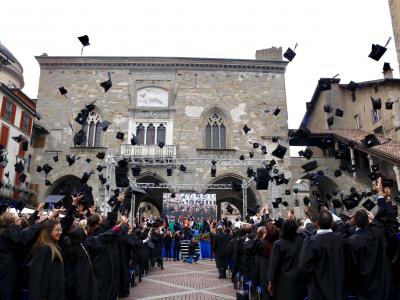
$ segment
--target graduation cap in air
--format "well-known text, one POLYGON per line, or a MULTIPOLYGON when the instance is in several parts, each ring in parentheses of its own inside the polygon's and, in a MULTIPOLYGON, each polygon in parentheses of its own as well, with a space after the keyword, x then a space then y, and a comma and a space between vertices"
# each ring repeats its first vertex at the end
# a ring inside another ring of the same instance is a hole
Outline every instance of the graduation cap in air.
POLYGON ((226 207, 226 211, 230 214, 232 214, 234 210, 230 204, 229 203, 226 207))
POLYGON ((42 167, 43 172, 44 171, 47 176, 52 169, 53 171, 53 169, 50 165, 46 163, 46 165, 45 163, 42 167))
POLYGON ((78 38, 81 43, 83 47, 89 46, 90 45, 89 40, 89 39, 88 35, 82 35, 84 36, 79 36, 78 38))
POLYGON ((236 192, 240 192, 242 189, 242 188, 241 184, 239 184, 235 182, 231 182, 232 190, 236 192))
POLYGON ((350 81, 348 85, 347 83, 346 89, 352 92, 354 92, 358 89, 361 88, 361 85, 353 81, 350 81))
POLYGON ((249 157, 252 158, 254 157, 254 151, 252 150, 250 151, 249 152, 249 157))
POLYGON ((24 139, 23 135, 20 134, 19 136, 15 136, 11 138, 18 143, 19 143, 24 140, 24 139))
POLYGON ((92 102, 85 106, 85 111, 92 112, 94 109, 95 111, 96 106, 95 105, 96 100, 92 102))
POLYGON ((371 134, 370 134, 366 136, 365 137, 363 140, 361 140, 362 145, 367 148, 370 148, 381 144, 375 135, 371 134))
POLYGON ((277 186, 281 185, 285 183, 285 179, 284 174, 280 174, 282 175, 278 175, 273 177, 275 181, 275 183, 277 186))
POLYGON ((104 132, 107 131, 108 128, 111 123, 107 121, 102 121, 104 122, 100 122, 99 125, 99 126, 104 132))
POLYGON ((66 159, 70 167, 71 166, 75 163, 76 160, 75 155, 71 156, 70 155, 66 155, 66 159))
POLYGON ((383 68, 383 72, 393 71, 393 70, 390 65, 390 63, 386 62, 384 62, 383 68))
POLYGON ((22 173, 19 175, 19 180, 21 183, 25 183, 27 176, 26 174, 22 173))
POLYGON ((293 50, 289 47, 285 52, 283 55, 285 59, 286 58, 290 63, 294 58, 296 55, 295 51, 297 47, 297 42, 293 50))
POLYGON ((295 194, 298 194, 299 190, 298 188, 294 188, 293 191, 295 194))
POLYGON ((45 181, 45 185, 47 186, 51 186, 52 185, 51 180, 50 182, 47 178, 45 181))
POLYGON ((332 199, 332 205, 335 209, 343 207, 342 206, 342 204, 340 200, 336 199, 332 199))
POLYGON ((352 173, 356 172, 357 168, 357 166, 356 165, 352 165, 350 166, 349 166, 348 170, 351 174, 352 173))
POLYGON ((273 158, 268 164, 267 166, 268 168, 272 168, 275 164, 276 166, 276 162, 273 158))
POLYGON ((334 117, 332 116, 328 118, 327 121, 328 126, 332 126, 334 122, 334 117))
POLYGON ((42 166, 38 165, 36 171, 40 173, 41 171, 42 173, 42 166))
POLYGON ((126 168, 128 166, 129 162, 126 158, 124 158, 122 159, 117 162, 118 166, 122 168, 126 168))
POLYGON ((62 96, 63 94, 63 96, 67 94, 68 91, 66 90, 64 86, 60 86, 62 87, 59 87, 59 91, 62 96))
POLYGON ((301 166, 304 170, 304 172, 309 172, 313 170, 314 170, 319 167, 317 161, 315 160, 312 161, 307 163, 301 166))
POLYGON ((386 48, 389 43, 391 39, 391 37, 390 37, 387 42, 385 46, 382 46, 378 44, 372 44, 372 46, 370 54, 369 53, 368 57, 376 61, 379 61, 380 59, 385 53, 387 49, 388 48, 386 48))
POLYGON ((380 170, 380 169, 379 165, 373 164, 375 165, 371 165, 371 167, 372 171, 376 172, 380 170))
POLYGON ((372 181, 373 181, 377 180, 380 176, 379 174, 375 172, 371 172, 368 176, 368 178, 372 181))
POLYGON ((99 176, 98 177, 102 185, 104 185, 107 181, 107 179, 102 175, 104 174, 99 174, 99 176))
POLYGON ((251 128, 248 127, 246 123, 243 128, 244 133, 247 135, 248 132, 251 131, 251 128))
POLYGON ((273 172, 274 174, 278 174, 279 173, 279 169, 274 169, 273 172))
POLYGON ((253 148, 255 149, 259 147, 259 143, 253 143, 253 148))
POLYGON ((273 137, 272 137, 271 141, 274 143, 278 142, 279 138, 275 136, 273 137))
POLYGON ((58 159, 58 155, 57 155, 53 156, 53 158, 54 162, 58 162, 59 158, 58 159))
POLYGON ((111 74, 112 73, 108 72, 108 80, 105 81, 100 83, 100 86, 104 88, 104 91, 105 93, 112 87, 111 74))
POLYGON ((309 110, 313 108, 314 106, 315 105, 311 102, 306 102, 306 109, 309 110))
POLYGON ((385 104, 385 108, 388 110, 392 110, 393 108, 393 101, 386 101, 385 104))
POLYGON ((117 202, 117 196, 115 195, 111 197, 110 198, 107 202, 109 206, 110 205, 112 207, 114 207, 117 202))
POLYGON ((275 202, 272 202, 272 205, 274 209, 278 209, 279 208, 279 204, 275 202))
POLYGON ((308 206, 310 204, 310 200, 308 196, 304 196, 306 197, 303 197, 303 202, 305 206, 308 206))
POLYGON ((292 190, 289 189, 285 190, 285 195, 291 195, 291 191, 292 190))
POLYGON ((327 78, 321 78, 318 82, 318 86, 321 91, 324 91, 331 90, 331 79, 327 78))
POLYGON ((79 112, 75 119, 76 122, 81 125, 84 125, 86 121, 88 116, 86 116, 81 112, 79 112))
POLYGON ((281 110, 277 107, 274 111, 273 114, 274 116, 278 116, 281 110))
POLYGON ((244 155, 240 155, 239 159, 242 161, 245 160, 245 156, 244 155))
POLYGON ((179 168, 181 170, 179 171, 185 172, 186 170, 186 168, 182 163, 179 168))
POLYGON ((371 211, 376 205, 371 199, 367 199, 367 201, 366 199, 362 205, 363 207, 369 211, 371 211))
POLYGON ((137 137, 133 134, 132 133, 132 138, 130 140, 131 145, 135 145, 139 144, 137 137))
POLYGON ((339 117, 343 117, 344 111, 338 108, 337 108, 335 112, 335 116, 339 117))
POLYGON ((24 168, 24 163, 23 165, 22 161, 17 162, 14 166, 15 170, 15 172, 19 173, 23 172, 24 168))
POLYGON ((24 151, 28 151, 29 147, 29 141, 27 140, 23 142, 22 145, 22 150, 24 151))
POLYGON ((75 134, 73 140, 75 145, 80 145, 84 143, 85 143, 86 137, 86 136, 83 130, 82 129, 78 131, 79 132, 75 134))
POLYGON ((289 205, 287 201, 283 201, 282 204, 284 207, 288 207, 289 205))
POLYGON ((96 158, 101 159, 101 160, 105 158, 105 152, 99 152, 96 154, 96 158))
POLYGON ((303 154, 302 156, 307 159, 310 160, 313 155, 313 151, 308 147, 303 151, 302 155, 303 154))
POLYGON ((136 164, 131 168, 132 174, 135 178, 136 177, 140 176, 141 170, 142 170, 140 166, 141 165, 136 164))
POLYGON ((271 154, 276 157, 281 159, 285 156, 287 149, 287 148, 279 144, 278 144, 276 148, 271 154))
POLYGON ((265 145, 262 145, 261 147, 261 151, 263 155, 266 155, 267 153, 267 149, 265 145))
POLYGON ((359 202, 357 196, 353 195, 349 195, 344 198, 342 202, 346 209, 347 210, 353 209, 353 208, 357 207, 357 206, 359 202))
POLYGON ((334 176, 336 177, 340 177, 342 174, 342 170, 340 169, 338 169, 334 171, 334 176))
POLYGON ((116 140, 117 139, 122 141, 124 138, 124 133, 122 132, 117 132, 116 136, 116 140))
POLYGON ((247 177, 249 177, 249 178, 255 175, 253 168, 250 166, 248 166, 247 169, 247 177))
POLYGON ((93 172, 87 173, 89 172, 84 172, 80 180, 80 182, 84 184, 87 183, 90 178, 90 176, 92 173, 93 172))
POLYGON ((102 172, 103 168, 101 165, 98 165, 96 168, 97 171, 102 172))
POLYGON ((158 146, 162 149, 165 145, 165 143, 161 141, 159 143, 158 141, 158 146))
POLYGON ((332 109, 331 105, 327 104, 325 105, 324 106, 324 112, 327 113, 331 113, 332 111, 332 109))
POLYGON ((382 106, 382 103, 381 98, 373 98, 371 95, 371 100, 373 109, 376 110, 380 110, 382 106))

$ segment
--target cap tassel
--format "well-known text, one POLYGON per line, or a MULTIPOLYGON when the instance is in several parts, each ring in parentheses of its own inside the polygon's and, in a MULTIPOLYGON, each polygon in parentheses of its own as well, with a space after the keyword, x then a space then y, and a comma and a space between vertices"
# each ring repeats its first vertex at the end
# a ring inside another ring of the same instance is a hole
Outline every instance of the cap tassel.
POLYGON ((298 45, 297 41, 294 47, 293 51, 295 51, 298 45))
POLYGON ((390 41, 391 41, 392 37, 389 37, 384 47, 386 48, 390 41))

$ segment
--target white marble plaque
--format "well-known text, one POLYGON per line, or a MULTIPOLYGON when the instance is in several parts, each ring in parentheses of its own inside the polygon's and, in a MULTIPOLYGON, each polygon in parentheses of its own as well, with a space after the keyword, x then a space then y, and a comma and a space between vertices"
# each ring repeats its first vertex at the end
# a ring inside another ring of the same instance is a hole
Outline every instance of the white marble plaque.
POLYGON ((150 87, 146 87, 148 88, 143 88, 138 90, 137 93, 137 106, 142 107, 168 107, 168 91, 165 90, 160 88, 150 87))

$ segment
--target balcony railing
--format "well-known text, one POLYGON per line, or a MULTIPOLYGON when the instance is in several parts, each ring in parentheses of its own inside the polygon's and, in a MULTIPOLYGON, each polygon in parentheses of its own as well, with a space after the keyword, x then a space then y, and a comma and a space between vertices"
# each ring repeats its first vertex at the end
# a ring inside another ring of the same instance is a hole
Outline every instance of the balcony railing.
POLYGON ((129 156, 142 157, 171 157, 175 158, 176 156, 176 146, 174 145, 166 145, 162 148, 161 148, 157 145, 134 145, 136 146, 128 145, 121 145, 121 155, 129 156))

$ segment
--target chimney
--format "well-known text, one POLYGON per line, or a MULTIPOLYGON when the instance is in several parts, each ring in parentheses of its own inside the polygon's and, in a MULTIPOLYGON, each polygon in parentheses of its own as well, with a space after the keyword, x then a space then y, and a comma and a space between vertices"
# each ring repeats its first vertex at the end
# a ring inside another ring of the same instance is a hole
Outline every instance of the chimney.
POLYGON ((276 61, 282 61, 282 49, 281 47, 277 48, 276 47, 272 47, 272 48, 257 50, 255 56, 256 60, 276 61))
POLYGON ((385 62, 383 68, 383 73, 382 71, 384 79, 393 78, 393 69, 391 68, 390 63, 385 62))

